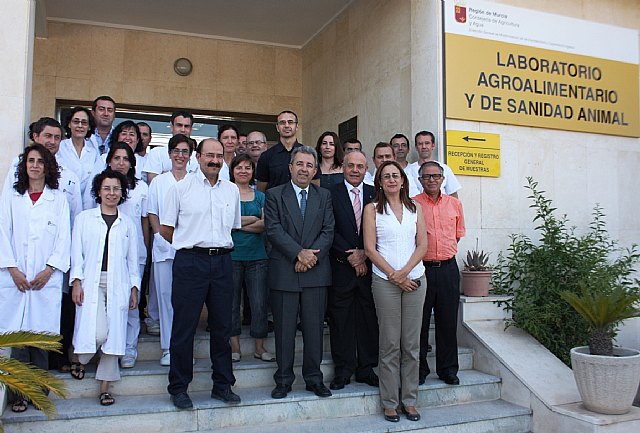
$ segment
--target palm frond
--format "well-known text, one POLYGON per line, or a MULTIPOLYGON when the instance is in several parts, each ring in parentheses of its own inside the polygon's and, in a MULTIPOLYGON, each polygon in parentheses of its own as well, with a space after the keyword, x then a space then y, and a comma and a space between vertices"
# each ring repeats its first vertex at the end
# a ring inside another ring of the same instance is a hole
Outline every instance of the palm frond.
POLYGON ((66 399, 65 385, 63 380, 55 377, 47 371, 38 368, 32 365, 25 364, 15 359, 0 356, 0 384, 2 384, 14 392, 30 400, 36 408, 42 411, 50 418, 56 415, 56 409, 54 404, 42 390, 46 390, 66 399))
POLYGON ((574 308, 588 323, 592 329, 601 329, 614 328, 622 321, 631 318, 640 316, 640 310, 634 305, 640 301, 640 297, 637 292, 627 290, 625 287, 618 286, 613 288, 607 292, 587 289, 583 287, 582 292, 578 294, 567 291, 562 292, 560 296, 574 308))
POLYGON ((58 334, 46 333, 36 333, 28 331, 16 331, 18 332, 0 333, 0 347, 12 347, 16 348, 33 347, 44 350, 60 353, 60 349, 61 345, 60 341, 62 337, 58 334))

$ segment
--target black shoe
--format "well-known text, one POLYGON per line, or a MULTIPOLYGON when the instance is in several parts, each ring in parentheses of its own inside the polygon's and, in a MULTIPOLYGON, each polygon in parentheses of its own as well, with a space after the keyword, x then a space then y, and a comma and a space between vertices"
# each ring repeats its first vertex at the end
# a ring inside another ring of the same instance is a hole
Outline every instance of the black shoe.
POLYGON ((339 377, 335 377, 331 383, 330 384, 330 389, 332 390, 336 390, 343 389, 346 385, 350 384, 350 379, 348 378, 339 377))
POLYGON ((181 410, 193 408, 193 404, 192 401, 186 392, 183 392, 175 395, 171 395, 171 400, 175 407, 181 410))
POLYGON ((309 391, 314 392, 315 395, 319 397, 328 397, 333 396, 331 392, 324 384, 320 383, 321 384, 306 385, 306 390, 309 391))
POLYGON ((419 421, 421 417, 419 413, 413 414, 412 414, 408 411, 404 405, 402 405, 401 409, 403 414, 405 414, 407 420, 412 421, 419 421))
POLYGON ((430 352, 432 352, 432 347, 429 343, 427 346, 427 350, 428 354, 430 352))
POLYGON ((454 374, 449 374, 449 375, 441 377, 440 376, 440 380, 444 381, 446 384, 453 385, 459 385, 460 383, 459 378, 454 374))
POLYGON ((275 388, 273 389, 271 393, 271 397, 275 399, 281 399, 286 397, 289 392, 291 392, 291 388, 292 389, 290 385, 281 384, 277 384, 275 388))
POLYGON ((393 422, 398 422, 400 421, 400 417, 397 413, 394 415, 390 415, 384 414, 384 418, 386 421, 393 422))
POLYGON ((419 378, 419 385, 421 385, 425 384, 426 380, 426 376, 422 376, 422 374, 419 378))
POLYGON ((211 391, 211 398, 217 399, 229 404, 237 404, 241 402, 241 398, 236 394, 229 388, 225 390, 221 390, 215 387, 213 387, 211 391))
POLYGON ((379 387, 379 377, 373 372, 367 376, 362 377, 360 378, 356 378, 356 382, 363 383, 367 384, 373 387, 379 387))

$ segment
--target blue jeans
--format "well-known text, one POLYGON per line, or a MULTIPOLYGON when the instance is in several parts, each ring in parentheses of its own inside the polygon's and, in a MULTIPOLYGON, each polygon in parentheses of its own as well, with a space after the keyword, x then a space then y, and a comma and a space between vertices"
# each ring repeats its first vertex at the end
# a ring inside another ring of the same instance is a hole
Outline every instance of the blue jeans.
POLYGON ((234 294, 232 312, 232 323, 231 336, 237 336, 241 334, 240 306, 242 297, 242 287, 244 282, 247 292, 251 309, 251 315, 250 336, 254 338, 266 338, 268 333, 267 318, 267 303, 268 295, 267 280, 268 260, 262 260, 240 261, 233 260, 233 276, 234 294))

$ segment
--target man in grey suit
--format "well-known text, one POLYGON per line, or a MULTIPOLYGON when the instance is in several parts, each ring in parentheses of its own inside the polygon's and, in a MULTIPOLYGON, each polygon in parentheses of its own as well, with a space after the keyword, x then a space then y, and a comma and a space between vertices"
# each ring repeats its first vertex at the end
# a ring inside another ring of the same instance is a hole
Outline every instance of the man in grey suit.
POLYGON ((310 183, 317 171, 317 155, 314 149, 302 145, 293 150, 289 166, 291 182, 266 190, 265 217, 266 234, 271 244, 268 281, 275 332, 276 358, 278 368, 274 376, 276 386, 271 394, 273 398, 284 398, 290 391, 295 378, 293 370, 295 347, 296 324, 299 310, 303 336, 303 376, 307 389, 320 397, 328 397, 332 394, 323 383, 323 375, 320 369, 323 350, 323 324, 327 295, 327 287, 331 285, 331 269, 328 254, 333 241, 334 221, 330 192, 310 183))

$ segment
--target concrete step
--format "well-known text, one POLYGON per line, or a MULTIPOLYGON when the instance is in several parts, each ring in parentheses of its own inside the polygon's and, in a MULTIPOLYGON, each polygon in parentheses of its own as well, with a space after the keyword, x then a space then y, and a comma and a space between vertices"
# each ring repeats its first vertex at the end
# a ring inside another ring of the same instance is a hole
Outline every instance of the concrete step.
MULTIPOLYGON (((168 382, 168 373, 169 367, 160 366, 158 361, 139 361, 133 369, 121 369, 121 380, 113 383, 112 388, 115 395, 148 395, 165 393, 168 382)), ((265 362, 254 358, 250 356, 244 356, 240 362, 233 364, 236 381, 235 389, 263 387, 274 386, 273 376, 277 367, 275 362, 265 362)), ((65 379, 69 396, 77 398, 82 397, 91 397, 97 395, 98 384, 95 380, 95 364, 88 364, 85 379, 80 381, 72 378, 69 373, 51 372, 57 377, 65 379)), ((194 368, 194 375, 189 392, 210 390, 212 384, 210 363, 209 359, 197 359, 194 368)), ((473 368, 473 354, 471 349, 465 348, 459 348, 459 364, 461 370, 469 370, 473 368)), ((321 366, 324 377, 324 381, 328 384, 333 378, 333 364, 330 353, 325 352, 321 366)), ((302 353, 296 353, 295 365, 296 384, 303 383, 301 371, 302 361, 302 353)), ((433 368, 435 364, 435 353, 431 352, 428 358, 429 363, 433 368)))
MULTIPOLYGON (((7 410, 2 418, 6 433, 21 432, 75 432, 112 433, 126 428, 138 432, 183 432, 234 427, 236 431, 252 428, 257 432, 259 428, 282 429, 284 423, 297 423, 310 420, 318 426, 338 418, 347 423, 354 417, 365 417, 368 423, 379 421, 378 426, 391 427, 391 423, 384 422, 381 415, 379 390, 364 384, 352 383, 329 398, 319 398, 304 389, 303 385, 296 385, 287 398, 276 401, 270 397, 272 386, 237 390, 242 399, 241 405, 231 406, 210 398, 208 390, 189 393, 194 401, 194 410, 177 411, 166 393, 143 396, 127 396, 118 394, 114 387, 113 392, 116 402, 112 407, 99 406, 97 383, 92 397, 55 401, 59 417, 50 421, 43 415, 32 408, 19 415, 7 410)), ((430 378, 420 388, 418 405, 421 409, 426 423, 431 423, 433 418, 429 413, 437 407, 448 406, 454 414, 458 407, 476 407, 464 404, 495 401, 500 397, 500 379, 477 371, 460 371, 461 386, 448 386, 438 379, 430 378)), ((481 416, 493 416, 494 409, 468 410, 478 417, 477 423, 482 420, 481 416)), ((507 432, 511 431, 518 432, 527 430, 498 429, 493 431, 507 432)), ((450 419, 455 423, 463 415, 456 415, 450 419)), ((348 429, 334 427, 333 431, 353 431, 348 429)), ((519 410, 522 415, 528 414, 527 410, 519 410)), ((410 427, 417 427, 420 423, 411 423, 410 427)), ((408 421, 403 420, 400 424, 407 425, 408 421)))
MULTIPOLYGON (((160 347, 160 337, 149 335, 141 331, 138 344, 138 360, 143 361, 158 361, 162 354, 160 347)), ((203 329, 198 329, 195 336, 194 347, 194 355, 197 359, 209 357, 209 334, 203 329)), ((240 338, 241 353, 245 356, 252 356, 255 351, 254 340, 249 334, 249 328, 244 326, 240 338)), ((265 340, 265 346, 267 350, 275 354, 274 337, 274 333, 270 333, 265 340)), ((330 351, 330 340, 328 328, 325 328, 323 346, 325 351, 330 351)), ((301 331, 296 334, 296 351, 302 351, 303 344, 301 331)), ((434 342, 435 338, 433 323, 430 332, 429 341, 434 342)))

